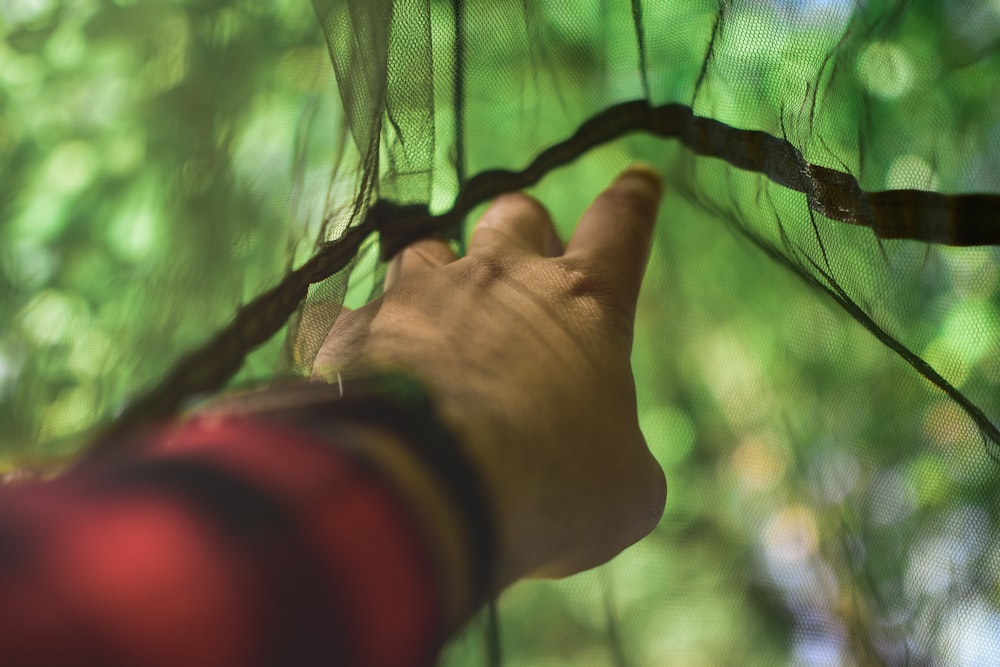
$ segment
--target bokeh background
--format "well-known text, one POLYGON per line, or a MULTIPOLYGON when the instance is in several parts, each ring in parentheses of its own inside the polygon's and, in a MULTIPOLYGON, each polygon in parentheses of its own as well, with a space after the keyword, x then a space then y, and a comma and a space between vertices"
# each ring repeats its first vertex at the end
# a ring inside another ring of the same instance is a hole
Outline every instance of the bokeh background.
MULTIPOLYGON (((668 508, 657 531, 608 565, 561 582, 521 582, 498 603, 499 650, 491 645, 491 621, 484 614, 446 649, 443 665, 485 665, 499 653, 508 665, 1000 665, 1000 554, 995 443, 962 405, 885 342, 900 343, 995 423, 1000 403, 1000 254, 992 247, 951 248, 910 241, 879 241, 871 231, 810 215, 803 196, 671 142, 630 134, 549 174, 531 191, 550 207, 564 239, 591 198, 628 162, 641 158, 664 170, 668 189, 640 305, 633 358, 643 431, 669 479, 668 508), (832 281, 814 270, 822 254, 832 281)), ((29 466, 57 465, 81 449, 91 428, 111 420, 191 349, 210 339, 238 310, 351 224, 365 153, 341 100, 372 91, 338 81, 321 25, 331 3, 200 1, 0 0, 0 474, 13 477, 29 466)), ((785 137, 810 161, 853 174, 866 191, 910 188, 949 193, 1000 192, 1000 4, 987 0, 852 3, 844 1, 487 3, 399 2, 396 15, 425 17, 429 47, 394 23, 391 73, 437 58, 434 76, 399 76, 382 83, 398 99, 380 149, 383 196, 448 209, 461 178, 488 168, 517 168, 605 105, 639 97, 690 104, 696 114, 785 137), (635 48, 634 7, 644 9, 645 63, 635 48), (455 71, 467 76, 461 121, 455 114, 455 71)), ((293 327, 253 352, 230 384, 242 386, 302 372, 308 335, 293 327)), ((363 303, 378 291, 383 272, 373 238, 350 269, 314 291, 309 303, 363 303)))

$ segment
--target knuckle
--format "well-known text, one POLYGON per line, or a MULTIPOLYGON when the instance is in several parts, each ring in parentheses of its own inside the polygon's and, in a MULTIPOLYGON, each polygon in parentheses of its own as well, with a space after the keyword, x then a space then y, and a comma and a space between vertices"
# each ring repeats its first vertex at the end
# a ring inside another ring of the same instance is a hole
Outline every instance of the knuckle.
POLYGON ((585 267, 562 268, 559 276, 557 300, 565 304, 566 312, 575 312, 582 318, 582 322, 600 328, 604 336, 611 336, 616 339, 632 337, 632 313, 622 291, 601 267, 589 265, 585 267))
POLYGON ((584 266, 573 263, 562 263, 558 280, 559 288, 568 296, 573 298, 602 299, 611 295, 611 285, 599 267, 590 265, 584 266))
POLYGON ((467 276, 470 283, 484 289, 492 287, 506 279, 509 268, 504 260, 494 255, 488 255, 477 258, 476 261, 468 263, 467 276))
POLYGON ((349 310, 342 309, 337 315, 330 332, 334 331, 339 332, 353 329, 368 315, 363 309, 349 310))
POLYGON ((584 303, 591 307, 596 308, 605 315, 617 315, 619 308, 624 302, 622 291, 606 269, 597 263, 591 262, 584 266, 573 265, 563 266, 558 282, 561 293, 569 300, 584 303))

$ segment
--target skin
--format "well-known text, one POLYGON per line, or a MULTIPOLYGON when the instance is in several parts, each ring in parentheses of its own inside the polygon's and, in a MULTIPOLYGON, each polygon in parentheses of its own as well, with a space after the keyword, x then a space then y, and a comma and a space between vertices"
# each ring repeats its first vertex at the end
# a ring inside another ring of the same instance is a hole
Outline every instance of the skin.
MULTIPOLYGON (((561 577, 599 565, 651 532, 662 514, 667 484, 640 431, 630 359, 636 303, 648 256, 662 185, 654 171, 634 165, 593 201, 564 250, 543 205, 521 193, 498 198, 476 224, 467 256, 458 259, 444 241, 432 239, 417 242, 399 254, 390 267, 383 296, 361 308, 340 314, 315 360, 314 378, 330 378, 336 371, 359 372, 372 367, 398 367, 413 373, 426 384, 446 425, 452 429, 481 475, 496 512, 499 547, 496 591, 527 576, 561 577)), ((461 620, 482 602, 452 595, 451 618, 461 620)), ((429 521, 439 528, 453 519, 439 509, 429 521)), ((411 469, 400 484, 415 489, 411 469)))

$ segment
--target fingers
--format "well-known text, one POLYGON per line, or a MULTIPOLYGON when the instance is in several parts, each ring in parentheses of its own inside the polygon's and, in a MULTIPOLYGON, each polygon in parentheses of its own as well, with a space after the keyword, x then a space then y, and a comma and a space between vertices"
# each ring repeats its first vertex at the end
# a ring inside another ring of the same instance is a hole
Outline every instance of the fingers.
POLYGON ((530 253, 548 257, 558 256, 562 251, 562 245, 556 233, 550 216, 545 208, 535 199, 522 193, 510 193, 498 197, 483 215, 476 226, 471 239, 469 249, 469 254, 502 250, 522 250, 530 253))
POLYGON ((413 243, 395 256, 388 267, 384 285, 387 291, 402 278, 417 276, 422 273, 455 261, 456 257, 449 244, 445 240, 434 238, 427 238, 413 243))
POLYGON ((659 176, 652 168, 644 165, 633 165, 620 175, 610 187, 600 194, 581 219, 565 253, 566 258, 574 257, 591 266, 600 266, 606 270, 610 278, 623 287, 630 298, 637 298, 649 253, 659 202, 661 198, 663 186, 659 176))

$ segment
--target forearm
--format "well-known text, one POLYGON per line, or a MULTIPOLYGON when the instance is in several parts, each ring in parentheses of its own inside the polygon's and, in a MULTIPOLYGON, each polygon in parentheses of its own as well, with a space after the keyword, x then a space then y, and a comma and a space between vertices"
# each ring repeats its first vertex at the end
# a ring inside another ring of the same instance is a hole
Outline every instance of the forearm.
POLYGON ((422 664, 430 661, 448 626, 456 624, 475 603, 464 575, 466 551, 444 500, 437 496, 430 476, 408 457, 406 445, 394 434, 344 422, 321 437, 273 419, 214 414, 156 436, 138 458, 93 464, 50 482, 22 484, 0 490, 0 639, 0 664, 252 665, 260 655, 288 664, 422 664))

